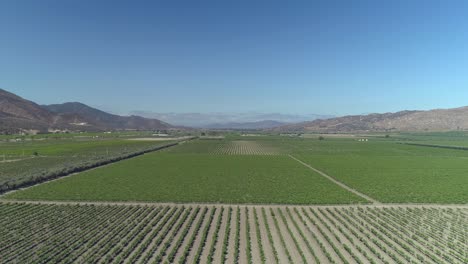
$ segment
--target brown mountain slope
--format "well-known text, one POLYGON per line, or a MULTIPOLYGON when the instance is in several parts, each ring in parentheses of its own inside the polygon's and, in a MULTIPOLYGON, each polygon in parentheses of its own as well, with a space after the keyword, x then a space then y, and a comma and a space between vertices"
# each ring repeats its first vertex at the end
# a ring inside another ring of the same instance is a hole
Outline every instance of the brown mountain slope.
POLYGON ((0 88, 0 113, 4 116, 8 115, 12 117, 21 118, 32 120, 36 120, 46 122, 52 121, 53 115, 48 111, 44 109, 36 103, 26 100, 12 93, 6 91, 0 88))
POLYGON ((279 132, 293 131, 331 133, 362 132, 407 131, 441 131, 464 130, 468 130, 468 107, 462 107, 451 109, 438 109, 426 111, 404 111, 392 113, 347 116, 335 118, 318 120, 296 124, 278 127, 273 130, 279 132))
POLYGON ((46 106, 41 106, 33 102, 24 99, 10 92, 0 89, 0 133, 17 133, 24 130, 38 130, 42 132, 46 132, 51 129, 67 129, 81 131, 123 130, 128 129, 148 130, 165 129, 173 127, 166 123, 156 119, 152 119, 135 116, 120 116, 107 113, 80 103, 69 103, 46 106))
POLYGON ((27 130, 34 129, 43 131, 47 129, 54 118, 54 115, 37 104, 33 102, 24 99, 16 95, 1 89, 0 90, 0 133, 13 133, 17 132, 21 129, 27 130))
POLYGON ((156 119, 152 119, 135 116, 121 116, 107 113, 103 111, 93 108, 81 103, 74 102, 60 104, 46 105, 42 107, 55 114, 56 114, 56 124, 71 124, 86 123, 86 125, 100 130, 117 129, 135 129, 144 130, 163 129, 167 129, 171 127, 171 125, 156 119))

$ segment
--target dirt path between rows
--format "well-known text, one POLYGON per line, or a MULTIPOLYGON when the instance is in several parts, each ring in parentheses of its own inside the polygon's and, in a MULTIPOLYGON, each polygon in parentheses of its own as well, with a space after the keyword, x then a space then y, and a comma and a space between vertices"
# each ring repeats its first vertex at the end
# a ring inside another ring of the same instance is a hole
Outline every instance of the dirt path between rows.
POLYGON ((348 186, 332 177, 325 173, 300 160, 295 157, 291 155, 288 155, 289 157, 315 172, 329 180, 343 188, 361 197, 374 204, 380 204, 380 202, 356 190, 348 186))
POLYGON ((259 240, 261 244, 261 238, 257 237, 257 228, 258 228, 255 223, 254 212, 255 208, 250 208, 248 211, 248 220, 250 228, 249 233, 251 244, 252 262, 255 263, 262 263, 261 255, 260 251, 259 242, 259 240))
POLYGON ((373 204, 313 204, 307 205, 285 204, 241 204, 219 203, 203 203, 199 202, 191 203, 155 202, 143 202, 131 201, 127 202, 99 201, 62 201, 30 200, 0 199, 0 203, 5 203, 9 204, 14 203, 35 204, 50 205, 113 205, 136 206, 194 206, 192 207, 201 206, 223 206, 228 207, 247 206, 250 208, 287 208, 285 207, 294 208, 364 208, 368 207, 375 208, 437 208, 468 209, 468 204, 433 204, 429 203, 425 204, 403 203, 373 204))
POLYGON ((260 229, 261 243, 262 244, 265 256, 265 263, 276 263, 275 256, 273 251, 274 249, 274 245, 273 245, 269 242, 267 230, 266 229, 265 220, 262 216, 262 213, 260 208, 253 208, 257 216, 259 224, 260 229))
POLYGON ((225 209, 223 215, 222 221, 219 230, 218 240, 215 246, 215 252, 213 258, 213 263, 221 263, 222 253, 223 255, 222 247, 223 249, 223 243, 226 235, 229 235, 225 232, 226 228, 230 223, 227 222, 229 212, 229 208, 222 207, 225 209))
POLYGON ((213 236, 216 231, 217 223, 217 221, 221 212, 221 208, 217 208, 214 210, 216 210, 212 221, 210 225, 203 250, 200 259, 199 263, 208 263, 208 259, 210 252, 211 246, 213 242, 213 236))
POLYGON ((266 212, 265 216, 266 216, 265 222, 268 222, 268 225, 270 229, 270 233, 272 237, 273 241, 273 246, 277 252, 278 256, 279 263, 290 263, 286 251, 287 249, 283 247, 279 234, 280 230, 277 229, 274 222, 271 212, 271 210, 265 210, 266 212))

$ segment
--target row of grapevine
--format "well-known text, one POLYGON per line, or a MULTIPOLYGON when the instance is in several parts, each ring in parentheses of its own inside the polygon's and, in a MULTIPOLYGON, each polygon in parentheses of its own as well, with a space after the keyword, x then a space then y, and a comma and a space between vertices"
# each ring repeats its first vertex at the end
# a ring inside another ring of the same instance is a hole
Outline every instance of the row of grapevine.
POLYGON ((0 202, 0 263, 191 263, 389 263, 468 263, 468 207, 418 206, 293 206, 211 205, 165 205, 57 204, 38 204, 15 202, 0 202))
POLYGON ((255 141, 247 141, 239 140, 237 141, 229 141, 219 145, 213 152, 213 154, 236 155, 278 155, 279 151, 275 148, 264 143, 259 142, 255 141))

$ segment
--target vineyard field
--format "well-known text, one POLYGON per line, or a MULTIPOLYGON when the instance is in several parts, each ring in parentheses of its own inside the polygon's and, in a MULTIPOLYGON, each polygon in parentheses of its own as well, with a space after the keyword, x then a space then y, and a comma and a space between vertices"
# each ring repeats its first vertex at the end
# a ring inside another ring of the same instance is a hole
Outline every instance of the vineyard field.
POLYGON ((214 154, 240 155, 278 155, 279 151, 278 149, 262 142, 255 141, 251 140, 232 140, 220 145, 213 153, 214 154))
POLYGON ((0 208, 0 263, 207 263, 448 263, 465 263, 468 259, 468 220, 468 208, 459 206, 413 206, 409 205, 377 206, 270 206, 266 205, 250 206, 195 204, 114 204, 92 203, 87 204, 2 202, 0 208))
POLYGON ((309 140, 295 145, 294 155, 306 163, 332 176, 341 182, 381 202, 390 203, 428 203, 451 204, 466 204, 468 200, 468 176, 468 165, 467 161, 468 151, 415 146, 375 140, 367 142, 361 142, 354 140, 335 140, 327 139, 321 142, 309 140))
POLYGON ((335 204, 366 203, 366 200, 342 188, 312 171, 285 155, 223 155, 174 153, 169 150, 162 152, 155 152, 68 177, 4 195, 4 199, 47 200, 118 201, 188 202, 291 204, 335 204))
POLYGON ((180 147, 166 150, 173 153, 196 154, 232 155, 278 155, 287 153, 277 139, 266 137, 257 137, 254 139, 249 138, 245 139, 238 137, 227 138, 229 139, 207 140, 197 140, 189 142, 180 147))
POLYGON ((51 178, 55 175, 60 174, 69 169, 90 166, 129 155, 137 152, 162 146, 172 142, 158 142, 136 141, 112 138, 108 139, 77 139, 65 138, 55 139, 51 138, 49 139, 19 142, 0 142, 0 193, 30 183, 40 182, 40 179, 51 178))

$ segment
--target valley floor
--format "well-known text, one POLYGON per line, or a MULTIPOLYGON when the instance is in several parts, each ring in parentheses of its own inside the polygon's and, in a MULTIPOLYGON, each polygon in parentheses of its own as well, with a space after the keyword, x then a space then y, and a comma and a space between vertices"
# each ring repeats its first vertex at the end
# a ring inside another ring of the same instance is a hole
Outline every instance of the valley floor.
POLYGON ((353 139, 327 139, 323 141, 299 138, 258 137, 215 140, 195 140, 155 153, 148 154, 41 184, 7 193, 0 198, 0 263, 268 263, 468 263, 467 151, 462 150, 397 144, 387 139, 380 139, 364 143, 353 139))

